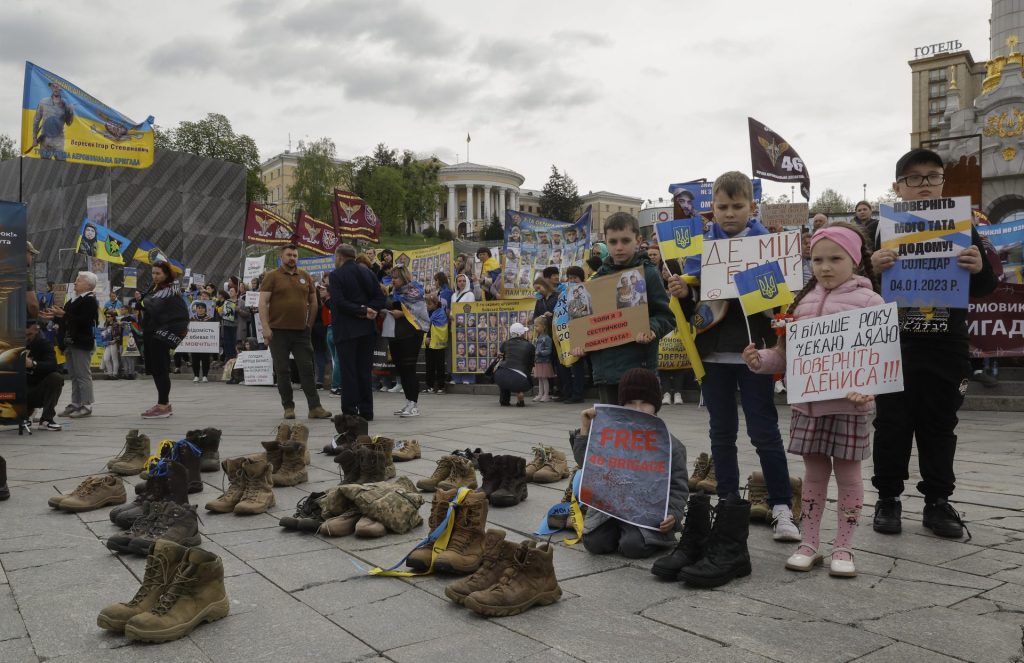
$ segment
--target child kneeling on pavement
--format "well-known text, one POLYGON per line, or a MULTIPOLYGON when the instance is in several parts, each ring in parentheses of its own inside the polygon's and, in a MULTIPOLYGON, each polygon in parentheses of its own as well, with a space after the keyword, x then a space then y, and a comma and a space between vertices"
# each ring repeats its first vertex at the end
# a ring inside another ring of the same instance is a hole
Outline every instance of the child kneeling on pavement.
MULTIPOLYGON (((680 529, 688 496, 686 449, 675 436, 671 436, 672 444, 668 514, 656 530, 639 527, 619 520, 596 509, 588 509, 584 522, 582 542, 585 548, 593 554, 607 554, 617 552, 625 557, 637 559, 646 558, 661 550, 675 545, 675 532, 680 529)), ((660 409, 662 400, 660 383, 655 373, 642 368, 633 368, 623 374, 618 385, 619 405, 655 416, 660 409)), ((581 412, 581 428, 571 436, 573 454, 580 467, 584 463, 591 422, 597 413, 593 407, 581 412)))

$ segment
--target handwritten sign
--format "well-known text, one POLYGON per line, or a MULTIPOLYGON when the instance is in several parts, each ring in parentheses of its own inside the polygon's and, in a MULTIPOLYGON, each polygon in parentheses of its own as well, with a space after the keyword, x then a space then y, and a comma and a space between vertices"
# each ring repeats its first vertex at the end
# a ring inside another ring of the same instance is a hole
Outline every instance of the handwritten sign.
POLYGON ((595 417, 591 425, 579 489, 580 501, 597 510, 628 523, 649 529, 656 529, 667 515, 672 461, 671 437, 665 423, 658 417, 627 408, 609 405, 597 405, 595 417))
POLYGON ((210 322, 190 321, 186 336, 175 350, 175 353, 193 352, 198 353, 211 353, 215 354, 219 352, 220 328, 220 322, 210 322))
POLYGON ((248 290, 245 294, 245 304, 247 307, 254 308, 258 307, 259 303, 260 294, 258 290, 248 290))
POLYGON ((969 293, 969 273, 957 265, 957 255, 971 245, 971 206, 969 197, 958 197, 898 202, 891 205, 881 204, 879 227, 881 242, 880 248, 894 250, 897 254, 896 264, 881 274, 881 295, 887 301, 894 302, 901 307, 938 307, 967 308, 969 293))
POLYGON ((734 280, 736 274, 769 262, 778 262, 789 288, 793 292, 799 292, 803 286, 800 232, 795 231, 746 237, 740 237, 717 240, 705 240, 701 260, 701 297, 705 300, 734 299, 739 296, 734 280))
POLYGON ((238 354, 235 366, 243 370, 243 385, 273 385, 273 371, 271 354, 269 350, 262 351, 243 351, 238 354))
POLYGON ((779 203, 775 204, 763 204, 758 207, 763 226, 773 229, 780 229, 786 226, 794 226, 801 227, 807 224, 809 213, 809 203, 779 203))
POLYGON ((643 270, 638 269, 628 269, 582 283, 567 283, 559 299, 560 303, 564 298, 566 316, 560 316, 556 306, 555 334, 561 351, 566 346, 562 341, 562 335, 567 333, 568 347, 573 348, 582 347, 588 352, 617 346, 632 342, 638 333, 650 331, 646 286, 643 270))
POLYGON ((903 391, 903 378, 897 305, 892 303, 790 322, 786 330, 787 392, 789 404, 845 398, 848 393, 877 394, 903 391))
POLYGON ((243 278, 246 284, 250 283, 254 279, 259 277, 264 272, 265 266, 265 256, 259 256, 255 257, 246 257, 245 259, 243 273, 243 278))

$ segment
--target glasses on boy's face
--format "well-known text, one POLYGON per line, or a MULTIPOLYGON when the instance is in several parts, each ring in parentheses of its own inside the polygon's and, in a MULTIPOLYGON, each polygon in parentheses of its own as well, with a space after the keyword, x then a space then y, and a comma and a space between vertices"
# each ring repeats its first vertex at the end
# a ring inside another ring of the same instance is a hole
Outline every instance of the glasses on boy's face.
POLYGON ((917 174, 900 177, 896 181, 905 183, 908 187, 919 187, 925 185, 934 186, 943 184, 945 178, 943 173, 934 173, 927 175, 917 175, 917 174))

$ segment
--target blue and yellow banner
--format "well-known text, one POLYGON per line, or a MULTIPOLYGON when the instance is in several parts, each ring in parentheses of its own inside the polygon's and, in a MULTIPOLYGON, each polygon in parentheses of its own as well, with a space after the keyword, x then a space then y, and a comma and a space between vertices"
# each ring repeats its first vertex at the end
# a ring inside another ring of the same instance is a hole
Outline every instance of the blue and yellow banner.
POLYGON ((744 314, 748 316, 778 307, 789 305, 794 301, 794 297, 786 282, 778 262, 770 262, 735 274, 734 280, 744 314))
POLYGON ((147 168, 153 164, 154 149, 153 116, 148 117, 143 123, 136 123, 98 100, 72 83, 27 61, 26 63, 22 111, 21 149, 23 155, 28 157, 110 167, 147 168))
POLYGON ((86 218, 82 222, 75 248, 77 253, 108 262, 121 265, 125 264, 125 253, 130 241, 127 237, 119 234, 102 225, 96 224, 86 218))
POLYGON ((133 257, 136 261, 151 265, 161 261, 169 263, 173 271, 180 274, 184 272, 185 268, 182 263, 169 257, 167 253, 154 244, 146 240, 138 240, 133 257))
POLYGON ((662 257, 665 260, 682 259, 691 256, 698 256, 702 254, 703 248, 703 223, 700 217, 682 219, 676 219, 655 224, 655 228, 662 257))

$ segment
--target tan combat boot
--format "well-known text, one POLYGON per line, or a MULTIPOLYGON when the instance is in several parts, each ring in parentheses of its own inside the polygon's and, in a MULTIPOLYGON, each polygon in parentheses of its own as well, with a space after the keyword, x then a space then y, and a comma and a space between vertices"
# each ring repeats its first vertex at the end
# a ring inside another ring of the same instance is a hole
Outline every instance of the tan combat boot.
POLYGON ((706 478, 710 470, 711 464, 711 460, 709 454, 705 452, 701 452, 695 461, 692 473, 688 479, 688 486, 691 491, 696 490, 698 483, 706 478))
POLYGON ((449 490, 461 487, 466 487, 474 490, 478 487, 477 480, 476 471, 471 460, 457 456, 452 456, 452 465, 451 472, 448 477, 437 484, 437 489, 442 490, 449 490))
POLYGON ((354 532, 357 537, 366 538, 379 538, 387 535, 387 529, 382 523, 366 516, 362 516, 357 521, 354 528, 354 532))
POLYGON ((266 453, 268 462, 272 465, 272 472, 280 469, 282 462, 282 454, 281 445, 287 443, 291 436, 291 427, 287 424, 283 423, 278 425, 276 432, 276 438, 272 441, 264 441, 260 443, 264 448, 266 453))
POLYGON ((466 574, 475 572, 481 565, 488 507, 487 496, 481 491, 473 491, 464 498, 463 502, 455 507, 455 522, 446 549, 440 553, 434 563, 434 569, 440 572, 449 573, 466 574))
POLYGON ((242 457, 223 460, 221 464, 224 474, 230 483, 221 496, 208 502, 205 506, 207 510, 216 513, 231 513, 237 504, 241 501, 245 483, 242 465, 246 459, 242 457))
POLYGON ((505 569, 511 564, 514 552, 517 548, 516 544, 505 541, 506 531, 499 529, 488 529, 485 534, 482 563, 479 569, 470 576, 456 581, 448 585, 445 589, 445 593, 451 600, 460 605, 464 604, 465 598, 475 591, 488 588, 495 584, 501 577, 505 569))
POLYGON ((75 488, 71 493, 54 495, 48 499, 48 505, 53 508, 59 509, 62 502, 67 499, 86 490, 87 484, 98 483, 102 481, 104 477, 100 475, 98 476, 92 476, 88 477, 75 488))
POLYGON ((561 590, 556 579, 553 566, 553 548, 548 542, 532 548, 520 546, 516 551, 512 564, 497 583, 487 589, 477 591, 466 597, 464 605, 478 614, 493 617, 500 617, 519 614, 535 605, 551 605, 561 598, 561 590))
POLYGON ((337 516, 326 519, 318 528, 317 533, 324 536, 338 537, 351 535, 355 532, 357 524, 362 518, 361 512, 355 508, 351 508, 337 516))
POLYGON ((281 466, 274 465, 275 469, 272 475, 273 485, 278 486, 293 486, 308 481, 307 466, 304 459, 308 452, 307 437, 308 439, 308 429, 304 435, 292 435, 291 439, 279 445, 281 456, 281 466))
POLYGON ((107 462, 107 467, 113 473, 126 476, 138 474, 145 468, 146 462, 150 455, 150 439, 144 434, 140 435, 137 429, 133 429, 128 432, 123 453, 119 456, 107 462))
POLYGON ((73 493, 60 501, 59 508, 64 511, 71 512, 84 512, 110 505, 122 504, 126 503, 126 492, 122 480, 112 474, 100 477, 91 477, 78 486, 73 493))
POLYGON ((417 481, 416 485, 419 490, 426 492, 432 492, 438 489, 438 483, 448 478, 451 474, 453 461, 455 457, 451 456, 444 456, 436 462, 438 463, 431 477, 417 481))
POLYGON ((417 440, 413 439, 409 440, 400 440, 396 441, 392 453, 393 460, 397 462, 403 462, 421 458, 421 449, 417 440))
POLYGON ((717 490, 717 481, 715 467, 712 457, 712 462, 709 464, 707 473, 704 478, 697 483, 696 489, 712 495, 716 494, 717 490))
POLYGON ((546 447, 545 452, 545 459, 541 466, 537 468, 533 474, 532 481, 536 483, 551 483, 559 481, 568 477, 570 473, 566 456, 563 451, 557 450, 552 447, 546 447))
POLYGON ((526 471, 527 481, 533 481, 534 473, 546 462, 546 452, 548 447, 541 446, 537 446, 532 448, 535 457, 526 465, 526 471))
POLYGON ((244 485, 242 497, 232 511, 237 515, 251 515, 265 513, 269 508, 274 506, 276 502, 272 487, 271 465, 265 461, 252 461, 245 459, 242 470, 244 485))
POLYGON ((754 522, 771 523, 772 519, 772 508, 767 501, 769 497, 766 483, 762 473, 758 471, 750 473, 748 478, 747 487, 748 491, 747 498, 751 504, 750 513, 750 520, 754 522))
POLYGON ((396 472, 394 462, 392 455, 394 447, 394 439, 378 436, 360 435, 353 446, 353 450, 358 452, 359 447, 365 447, 371 449, 374 453, 375 457, 379 456, 382 464, 383 477, 376 477, 371 479, 363 478, 359 483, 363 483, 391 479, 396 476, 396 472))
MULTIPOLYGON (((440 524, 447 513, 450 500, 455 497, 457 490, 438 490, 434 495, 428 522, 428 534, 434 531, 440 524)), ((406 560, 406 566, 418 572, 424 572, 429 569, 432 556, 433 544, 429 544, 412 551, 406 560)))
POLYGON ((174 579, 177 568, 189 549, 168 540, 158 540, 147 560, 143 581, 133 598, 128 603, 116 603, 108 606, 101 610, 97 618, 97 625, 103 629, 122 633, 127 622, 132 618, 153 609, 159 598, 174 579))
POLYGON ((215 621, 228 615, 230 603, 223 582, 224 570, 221 558, 200 548, 191 548, 178 565, 173 579, 161 595, 151 610, 133 617, 126 623, 124 631, 126 638, 148 642, 165 642, 175 640, 189 634, 202 623, 215 621))
POLYGON ((303 457, 303 461, 305 465, 311 464, 311 458, 308 446, 309 431, 308 427, 302 424, 293 424, 291 427, 289 440, 294 443, 301 443, 304 450, 303 457))

